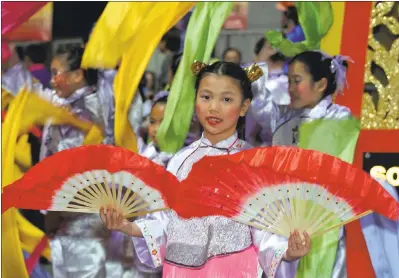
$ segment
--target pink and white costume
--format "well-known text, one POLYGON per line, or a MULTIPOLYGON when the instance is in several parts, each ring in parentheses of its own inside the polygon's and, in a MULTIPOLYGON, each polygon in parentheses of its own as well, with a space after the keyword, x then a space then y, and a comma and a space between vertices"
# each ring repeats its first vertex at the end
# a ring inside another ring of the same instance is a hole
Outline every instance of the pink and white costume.
MULTIPOLYGON (((155 269, 163 267, 163 277, 172 278, 181 278, 212 277, 225 278, 232 277, 239 278, 243 277, 250 278, 258 277, 262 269, 269 278, 283 278, 294 277, 298 261, 288 262, 281 260, 288 246, 286 239, 279 236, 255 229, 227 218, 219 216, 214 216, 184 220, 178 217, 174 211, 164 211, 151 214, 142 219, 135 221, 141 230, 144 238, 133 238, 136 255, 142 264, 155 269)), ((205 156, 232 154, 251 147, 246 143, 238 139, 236 133, 228 139, 213 145, 204 137, 178 152, 170 161, 167 169, 181 180, 187 177, 193 164, 205 156)))

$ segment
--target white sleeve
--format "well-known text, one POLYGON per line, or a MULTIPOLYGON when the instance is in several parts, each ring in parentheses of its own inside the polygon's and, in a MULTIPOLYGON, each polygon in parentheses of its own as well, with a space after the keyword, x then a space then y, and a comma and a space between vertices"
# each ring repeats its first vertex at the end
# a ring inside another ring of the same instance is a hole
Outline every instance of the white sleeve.
POLYGON ((141 96, 139 92, 136 92, 136 94, 130 107, 129 113, 128 114, 128 118, 131 125, 135 134, 138 134, 139 129, 141 125, 143 118, 143 101, 141 96))
POLYGON ((143 238, 132 238, 136 255, 140 262, 145 265, 152 268, 157 268, 162 266, 165 253, 166 243, 166 231, 169 220, 171 216, 169 211, 163 211, 157 212, 148 215, 144 218, 134 221, 140 229, 143 235, 143 238))
POLYGON ((257 249, 259 262, 263 270, 268 278, 295 278, 296 271, 299 261, 300 260, 292 261, 293 262, 284 261, 283 258, 285 253, 288 248, 288 240, 280 236, 263 231, 251 228, 253 244, 257 249))
MULTIPOLYGON (((276 94, 280 94, 277 91, 281 92, 285 89, 273 80, 269 80, 267 76, 263 76, 256 81, 252 83, 252 90, 254 98, 251 102, 249 109, 250 117, 252 117, 254 121, 262 127, 262 134, 265 134, 267 138, 271 140, 273 134, 277 127, 277 125, 280 120, 284 115, 286 111, 285 106, 280 106, 275 102, 276 98, 276 94), (272 93, 273 89, 276 92, 272 93)), ((280 97, 284 99, 284 95, 280 97)))

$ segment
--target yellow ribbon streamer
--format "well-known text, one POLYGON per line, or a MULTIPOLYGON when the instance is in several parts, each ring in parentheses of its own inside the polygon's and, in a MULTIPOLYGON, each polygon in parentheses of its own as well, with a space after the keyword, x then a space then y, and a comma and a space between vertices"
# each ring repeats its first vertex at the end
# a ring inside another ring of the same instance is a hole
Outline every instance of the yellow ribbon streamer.
POLYGON ((2 111, 6 109, 12 101, 14 98, 14 97, 11 93, 7 92, 4 88, 2 88, 2 92, 1 105, 1 109, 2 111))
POLYGON ((140 80, 149 60, 162 36, 171 28, 194 6, 195 2, 109 2, 99 19, 88 42, 82 63, 82 68, 114 68, 121 59, 121 64, 114 81, 115 101, 115 145, 137 152, 136 137, 128 120, 129 109, 134 97, 140 80))
POLYGON ((320 49, 324 52, 328 53, 330 55, 336 55, 340 54, 342 31, 344 22, 345 6, 345 2, 331 2, 333 13, 333 24, 326 35, 321 39, 321 45, 320 49))
MULTIPOLYGON (((101 143, 103 139, 101 129, 92 123, 83 121, 61 108, 57 107, 24 89, 14 98, 10 98, 2 93, 2 98, 5 97, 10 100, 7 115, 2 125, 2 187, 6 186, 23 176, 23 171, 30 168, 32 163, 30 155, 30 147, 27 141, 27 133, 30 127, 37 125, 44 125, 50 118, 53 119, 53 124, 68 124, 77 127, 86 133, 84 144, 97 144, 101 143)), ((17 209, 13 208, 2 214, 2 258, 3 262, 2 273, 2 277, 7 278, 13 278, 17 277, 28 278, 24 259, 22 253, 22 249, 31 253, 45 234, 24 218, 17 209)), ((50 260, 50 250, 48 245, 41 255, 50 260)))
MULTIPOLYGON (((12 208, 4 213, 2 216, 2 261, 3 265, 2 270, 2 277, 7 278, 19 277, 24 278, 28 278, 28 274, 25 265, 25 263, 22 252, 22 247, 18 223, 19 213, 17 209, 12 208)), ((16 143, 18 136, 18 132, 15 127, 19 126, 17 120, 22 121, 21 117, 16 115, 22 114, 23 105, 27 102, 26 94, 18 95, 10 105, 7 116, 2 126, 2 187, 11 183, 15 180, 17 172, 16 165, 14 164, 16 143)), ((24 226, 27 228, 27 232, 33 230, 34 225, 30 224, 30 226, 24 226)), ((32 238, 30 240, 36 241, 38 238, 32 238)))

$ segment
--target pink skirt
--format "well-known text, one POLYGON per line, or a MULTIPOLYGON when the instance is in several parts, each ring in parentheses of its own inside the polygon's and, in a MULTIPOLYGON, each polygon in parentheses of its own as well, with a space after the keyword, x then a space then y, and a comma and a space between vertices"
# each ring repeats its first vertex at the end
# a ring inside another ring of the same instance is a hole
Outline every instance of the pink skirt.
POLYGON ((258 257, 255 248, 252 246, 241 252, 225 256, 214 257, 207 261, 203 267, 196 269, 186 268, 165 262, 163 268, 163 278, 203 278, 207 277, 218 278, 254 278, 258 277, 258 257))

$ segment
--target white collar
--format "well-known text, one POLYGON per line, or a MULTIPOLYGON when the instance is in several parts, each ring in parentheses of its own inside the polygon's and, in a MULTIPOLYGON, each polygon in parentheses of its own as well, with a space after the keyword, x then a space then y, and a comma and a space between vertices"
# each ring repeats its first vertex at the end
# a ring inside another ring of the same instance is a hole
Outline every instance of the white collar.
POLYGON ((89 95, 94 92, 94 91, 93 87, 89 86, 85 86, 75 91, 72 95, 65 99, 64 98, 64 103, 67 104, 71 104, 76 101, 89 95))
POLYGON ((201 138, 200 141, 202 145, 205 145, 211 147, 224 149, 228 149, 232 147, 237 141, 238 139, 238 135, 236 131, 233 135, 226 139, 221 141, 214 145, 206 138, 204 137, 204 133, 203 133, 201 138))
POLYGON ((321 100, 316 106, 312 108, 304 109, 302 113, 301 112, 301 116, 306 117, 313 118, 317 118, 326 114, 328 109, 332 104, 332 96, 330 95, 321 100))

